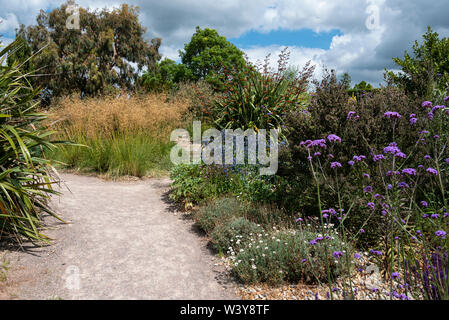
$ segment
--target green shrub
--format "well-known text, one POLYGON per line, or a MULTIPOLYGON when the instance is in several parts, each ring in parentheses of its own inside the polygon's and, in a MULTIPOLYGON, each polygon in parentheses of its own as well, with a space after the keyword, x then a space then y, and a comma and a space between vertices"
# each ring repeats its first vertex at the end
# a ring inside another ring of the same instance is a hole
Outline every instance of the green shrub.
MULTIPOLYGON (((326 155, 317 155, 313 158, 319 159, 324 179, 319 180, 322 206, 327 208, 336 206, 338 202, 338 195, 329 186, 339 181, 342 191, 341 195, 342 201, 351 203, 355 195, 363 195, 363 190, 352 174, 352 168, 348 163, 354 156, 364 155, 368 158, 372 157, 373 150, 380 151, 394 141, 401 146, 401 150, 407 154, 413 153, 416 143, 420 137, 419 130, 411 130, 411 126, 408 120, 411 114, 416 114, 423 118, 427 117, 425 109, 420 107, 420 103, 408 97, 403 90, 392 87, 386 87, 367 94, 359 100, 348 98, 345 85, 338 82, 334 72, 325 76, 321 82, 316 82, 316 90, 309 105, 305 111, 297 111, 289 114, 286 121, 287 131, 288 146, 280 149, 280 162, 279 174, 291 182, 294 189, 285 194, 296 194, 296 200, 292 202, 293 208, 286 209, 319 215, 316 196, 316 185, 311 171, 306 148, 300 146, 302 141, 320 139, 326 139, 331 133, 341 137, 342 142, 334 145, 326 151, 326 155), (394 126, 382 115, 389 111, 398 112, 403 118, 394 126), (344 165, 338 171, 338 177, 330 165, 334 160, 344 165), (354 118, 348 120, 348 115, 350 111, 355 112, 354 118)), ((357 232, 362 226, 362 221, 367 221, 366 210, 360 210, 361 206, 355 206, 352 210, 352 217, 346 221, 346 226, 357 232)), ((378 238, 378 233, 374 233, 375 230, 381 232, 384 227, 378 223, 378 217, 369 220, 373 240, 378 238)), ((373 173, 361 168, 360 176, 364 173, 371 175, 371 184, 382 178, 373 173)))
POLYGON ((170 176, 173 181, 172 184, 172 188, 171 199, 179 202, 181 201, 199 203, 221 197, 227 194, 236 195, 241 192, 240 181, 239 176, 231 172, 227 171, 221 166, 192 165, 182 164, 173 168, 170 176))
POLYGON ((211 233, 210 238, 211 238, 211 242, 217 251, 222 254, 226 252, 231 246, 237 251, 246 246, 250 242, 251 238, 255 238, 257 234, 260 234, 264 232, 261 226, 242 217, 234 217, 229 220, 222 223, 219 223, 211 233))
POLYGON ((269 70, 269 57, 265 60, 265 65, 261 68, 248 64, 246 68, 235 70, 225 70, 222 81, 225 87, 223 93, 217 96, 214 102, 204 109, 204 113, 210 115, 213 122, 221 128, 244 129, 281 129, 286 112, 297 109, 308 98, 306 93, 309 79, 313 72, 314 68, 307 64, 302 71, 292 70, 287 69, 288 59, 288 53, 284 50, 280 55, 277 72, 269 70))
POLYGON ((328 269, 329 264, 330 276, 334 279, 341 274, 346 265, 343 261, 346 254, 351 254, 351 250, 339 240, 336 234, 332 234, 332 238, 319 241, 314 245, 309 243, 319 236, 316 232, 304 231, 300 232, 294 231, 278 231, 271 234, 266 233, 259 235, 244 248, 237 251, 233 248, 229 251, 233 264, 233 274, 244 283, 259 283, 266 282, 270 284, 280 284, 286 281, 291 282, 297 282, 302 281, 306 283, 314 283, 317 281, 327 281, 329 276, 328 269), (336 251, 341 251, 344 255, 338 260, 331 255, 336 251))
POLYGON ((225 223, 234 217, 238 217, 243 215, 243 209, 240 203, 237 199, 233 198, 224 198, 212 202, 205 206, 195 213, 194 217, 196 221, 205 232, 209 234, 220 224, 225 223))
POLYGON ((56 147, 48 138, 53 134, 41 123, 48 116, 34 111, 39 103, 36 98, 40 91, 30 86, 27 79, 21 72, 19 62, 14 62, 6 67, 5 60, 8 55, 20 49, 20 42, 15 41, 0 51, 0 165, 1 169, 0 178, 0 236, 14 236, 19 240, 23 237, 33 240, 44 240, 48 239, 39 231, 41 224, 41 215, 45 212, 56 217, 48 204, 48 200, 52 194, 56 194, 52 187, 57 181, 50 175, 51 164, 42 152, 56 147))
POLYGON ((273 227, 294 228, 296 225, 295 217, 284 209, 283 208, 279 208, 274 204, 263 204, 249 203, 245 209, 245 217, 249 220, 255 223, 260 225, 265 228, 270 229, 273 227))
POLYGON ((191 165, 181 164, 176 166, 171 170, 170 177, 173 181, 171 185, 171 192, 170 196, 172 200, 177 201, 199 202, 200 200, 204 198, 203 193, 203 180, 200 175, 201 171, 201 165, 191 165))

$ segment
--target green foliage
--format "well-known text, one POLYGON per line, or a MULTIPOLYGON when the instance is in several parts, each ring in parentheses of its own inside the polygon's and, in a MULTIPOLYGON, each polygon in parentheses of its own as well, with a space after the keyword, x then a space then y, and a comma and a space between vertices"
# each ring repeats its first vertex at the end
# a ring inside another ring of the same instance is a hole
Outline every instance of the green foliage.
MULTIPOLYGON (((394 127, 382 115, 388 111, 395 111, 400 113, 403 118, 408 118, 412 112, 426 118, 426 113, 424 109, 419 110, 420 103, 410 98, 400 88, 388 87, 376 90, 356 100, 348 97, 345 86, 337 81, 334 72, 325 76, 322 81, 316 84, 317 90, 305 112, 297 111, 289 114, 286 122, 289 145, 284 148, 280 149, 280 166, 278 174, 291 182, 291 189, 285 194, 296 194, 296 200, 292 201, 290 209, 319 214, 316 199, 316 192, 312 173, 309 165, 308 154, 300 145, 301 141, 320 139, 326 139, 328 135, 335 134, 342 138, 342 143, 334 146, 331 153, 333 157, 319 157, 328 182, 337 179, 344 181, 345 185, 342 197, 346 199, 352 199, 354 195, 360 192, 360 188, 355 181, 350 181, 351 166, 346 165, 356 155, 364 155, 369 158, 374 150, 382 150, 392 142, 396 142, 402 146, 401 150, 407 154, 411 152, 419 138, 419 130, 410 130, 410 123, 405 119, 401 121, 394 127), (339 176, 335 177, 335 172, 329 167, 332 161, 337 161, 345 165, 339 171, 339 176), (355 111, 359 120, 347 121, 349 111, 355 111)), ((323 181, 321 187, 323 206, 333 207, 337 201, 335 193, 323 181)), ((352 210, 361 214, 353 214, 352 226, 355 230, 365 218, 366 211, 356 207, 352 210)), ((377 237, 374 230, 382 231, 381 225, 376 225, 376 219, 371 219, 373 239, 377 237)), ((377 178, 372 175, 372 180, 377 178)))
POLYGON ((448 88, 449 80, 449 38, 439 38, 439 34, 429 27, 426 33, 423 37, 424 43, 420 44, 416 40, 413 47, 413 54, 411 55, 406 51, 403 59, 395 58, 392 60, 400 67, 401 72, 397 74, 391 71, 388 72, 388 77, 393 83, 406 89, 409 94, 416 94, 423 100, 432 100, 433 89, 445 90, 448 88))
POLYGON ((197 202, 201 201, 204 197, 203 193, 203 179, 201 176, 201 165, 190 165, 182 164, 176 166, 171 170, 170 177, 173 181, 171 185, 172 191, 169 197, 175 201, 197 202))
POLYGON ((32 49, 24 38, 20 36, 16 36, 16 41, 19 45, 16 49, 8 54, 7 61, 7 65, 10 66, 14 65, 15 62, 20 69, 21 69, 22 73, 27 74, 32 73, 35 69, 32 57, 33 59, 32 49))
POLYGON ((218 89, 222 86, 217 76, 222 73, 224 69, 229 69, 234 68, 241 69, 245 64, 242 51, 228 41, 222 36, 220 36, 216 30, 207 28, 202 29, 198 26, 189 43, 186 44, 183 51, 180 51, 182 62, 192 73, 194 80, 204 79, 218 89))
POLYGON ((307 64, 301 72, 287 68, 288 60, 288 55, 285 50, 280 56, 277 73, 269 69, 269 58, 268 56, 262 69, 249 64, 244 70, 233 68, 223 74, 224 92, 218 96, 211 106, 206 106, 205 113, 209 115, 216 125, 221 128, 234 129, 281 129, 285 116, 289 111, 302 109, 307 95, 308 82, 314 69, 307 64))
POLYGON ((233 217, 233 218, 217 225, 210 235, 210 240, 213 246, 219 253, 223 254, 227 252, 231 246, 238 252, 247 246, 256 235, 264 232, 261 226, 242 217, 233 217))
POLYGON ((219 225, 225 223, 234 217, 238 217, 243 215, 243 208, 238 200, 234 198, 224 198, 212 202, 201 208, 196 212, 194 217, 196 221, 205 232, 209 234, 219 225))
POLYGON ((307 283, 313 283, 317 281, 327 281, 329 275, 328 270, 331 270, 331 277, 335 278, 343 271, 344 265, 331 256, 334 251, 341 251, 350 254, 351 249, 341 243, 336 234, 333 235, 333 239, 325 242, 319 242, 313 246, 309 243, 320 235, 312 231, 302 230, 301 232, 293 231, 278 231, 271 234, 257 234, 243 250, 232 248, 229 251, 234 264, 232 271, 241 282, 251 284, 265 282, 272 284, 281 284, 285 282, 295 283, 301 281, 307 283), (328 268, 326 260, 330 263, 328 268))
POLYGON ((347 90, 351 89, 351 83, 352 79, 349 73, 345 73, 341 76, 340 80, 340 82, 345 88, 346 86, 347 90))
POLYGON ((35 109, 39 102, 35 99, 39 92, 30 86, 17 61, 10 61, 9 65, 5 64, 6 57, 11 53, 19 52, 23 43, 17 40, 0 51, 0 164, 1 168, 0 179, 0 236, 14 236, 19 240, 23 237, 31 240, 46 241, 47 237, 40 233, 41 217, 44 212, 56 217, 48 204, 48 200, 52 194, 57 194, 51 186, 57 182, 50 174, 51 162, 45 158, 44 152, 48 149, 54 149, 55 145, 48 140, 52 133, 41 122, 47 118, 45 114, 37 113, 35 109))
POLYGON ((66 21, 69 15, 65 10, 67 5, 63 5, 48 13, 42 10, 37 17, 37 25, 26 27, 22 25, 17 35, 23 37, 29 42, 32 52, 39 52, 34 61, 35 67, 42 76, 33 78, 33 83, 55 96, 79 92, 83 95, 92 95, 103 92, 108 88, 118 87, 122 89, 133 90, 137 81, 139 72, 144 67, 151 68, 160 57, 158 51, 160 44, 160 39, 153 39, 150 43, 144 39, 145 30, 138 21, 138 8, 124 4, 110 12, 106 9, 98 11, 90 11, 80 8, 80 30, 74 30, 66 28, 66 21), (132 67, 131 63, 137 64, 137 71, 132 67))
POLYGON ((113 177, 128 176, 142 177, 169 171, 172 166, 169 155, 172 145, 170 142, 164 142, 152 136, 151 133, 143 132, 137 132, 133 133, 127 132, 125 133, 114 133, 109 136, 98 135, 97 137, 91 137, 81 134, 71 137, 72 141, 84 147, 65 146, 60 148, 54 152, 49 153, 49 157, 60 162, 64 168, 86 172, 95 172, 113 177))
POLYGON ((175 89, 178 89, 180 82, 186 82, 192 79, 191 70, 187 68, 184 64, 178 64, 174 61, 166 58, 155 65, 154 69, 150 71, 146 71, 142 76, 140 80, 142 85, 146 90, 159 92, 163 91, 167 91, 175 89))
POLYGON ((227 194, 235 194, 239 187, 239 180, 237 175, 231 175, 220 166, 188 165, 184 163, 173 168, 170 176, 173 181, 172 188, 171 198, 176 201, 181 201, 197 203, 217 198, 227 194), (230 179, 235 176, 236 180, 230 179))

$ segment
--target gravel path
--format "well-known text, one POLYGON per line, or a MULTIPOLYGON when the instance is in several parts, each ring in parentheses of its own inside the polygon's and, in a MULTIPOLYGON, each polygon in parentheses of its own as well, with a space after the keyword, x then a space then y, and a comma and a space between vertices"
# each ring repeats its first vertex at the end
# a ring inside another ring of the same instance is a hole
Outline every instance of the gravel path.
POLYGON ((14 291, 9 290, 11 297, 23 299, 236 299, 235 286, 224 273, 217 260, 206 247, 205 240, 197 235, 192 222, 181 218, 164 199, 169 186, 169 179, 155 179, 124 182, 105 181, 97 178, 67 174, 63 174, 62 178, 68 188, 62 188, 63 196, 52 199, 54 209, 70 224, 56 224, 53 220, 46 233, 54 239, 54 244, 44 248, 29 248, 28 252, 10 252, 11 269, 8 273, 9 282, 13 283, 14 291))

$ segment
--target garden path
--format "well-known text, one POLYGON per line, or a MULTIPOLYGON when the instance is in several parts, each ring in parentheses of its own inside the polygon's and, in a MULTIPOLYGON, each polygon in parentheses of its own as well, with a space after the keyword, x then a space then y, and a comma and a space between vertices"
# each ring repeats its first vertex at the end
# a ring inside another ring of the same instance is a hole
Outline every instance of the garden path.
POLYGON ((231 299, 236 299, 234 285, 230 282, 218 260, 207 248, 205 239, 197 236, 195 227, 189 219, 182 219, 180 214, 166 200, 170 179, 154 179, 119 182, 106 181, 99 178, 69 174, 61 174, 64 183, 61 187, 63 195, 52 199, 53 207, 68 224, 56 223, 52 220, 46 233, 54 240, 52 245, 41 248, 29 247, 27 252, 8 252, 11 268, 8 274, 8 282, 16 283, 9 292, 11 298, 28 299, 231 299))

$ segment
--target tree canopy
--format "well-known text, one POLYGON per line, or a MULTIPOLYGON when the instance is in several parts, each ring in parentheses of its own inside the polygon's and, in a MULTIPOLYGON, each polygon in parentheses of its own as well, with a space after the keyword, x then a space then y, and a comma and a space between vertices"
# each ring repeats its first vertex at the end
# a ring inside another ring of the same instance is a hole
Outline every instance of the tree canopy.
POLYGON ((193 77, 190 69, 189 69, 182 63, 178 64, 174 61, 170 59, 166 58, 161 61, 155 65, 155 66, 152 70, 148 70, 142 75, 141 80, 141 85, 146 89, 152 91, 160 91, 169 90, 177 87, 177 84, 191 80, 193 77))
POLYGON ((53 95, 61 95, 79 91, 83 95, 91 95, 103 92, 110 88, 117 88, 131 90, 135 88, 139 74, 144 67, 152 68, 160 58, 158 51, 161 43, 161 39, 154 39, 150 42, 144 39, 145 28, 138 21, 139 8, 124 4, 112 10, 105 9, 93 11, 79 8, 80 26, 79 30, 66 28, 66 21, 70 14, 66 12, 67 4, 61 6, 48 13, 42 10, 37 17, 37 25, 26 27, 22 25, 16 34, 27 40, 32 52, 38 53, 33 60, 37 75, 33 78, 35 83, 53 95))
POLYGON ((413 47, 413 54, 410 54, 406 51, 403 59, 397 58, 392 59, 400 67, 401 72, 397 74, 391 71, 386 74, 393 83, 402 87, 412 94, 416 93, 421 98, 431 98, 434 89, 446 90, 449 82, 449 38, 444 38, 440 39, 439 34, 428 27, 427 33, 423 35, 423 42, 421 45, 416 40, 413 47))
POLYGON ((180 51, 180 56, 184 65, 191 70, 194 81, 195 80, 203 79, 215 85, 218 80, 216 76, 223 71, 223 68, 230 69, 235 68, 240 69, 246 65, 245 60, 243 56, 243 52, 230 42, 223 36, 219 35, 216 30, 207 28, 202 29, 198 26, 189 43, 186 44, 183 51, 180 51))

